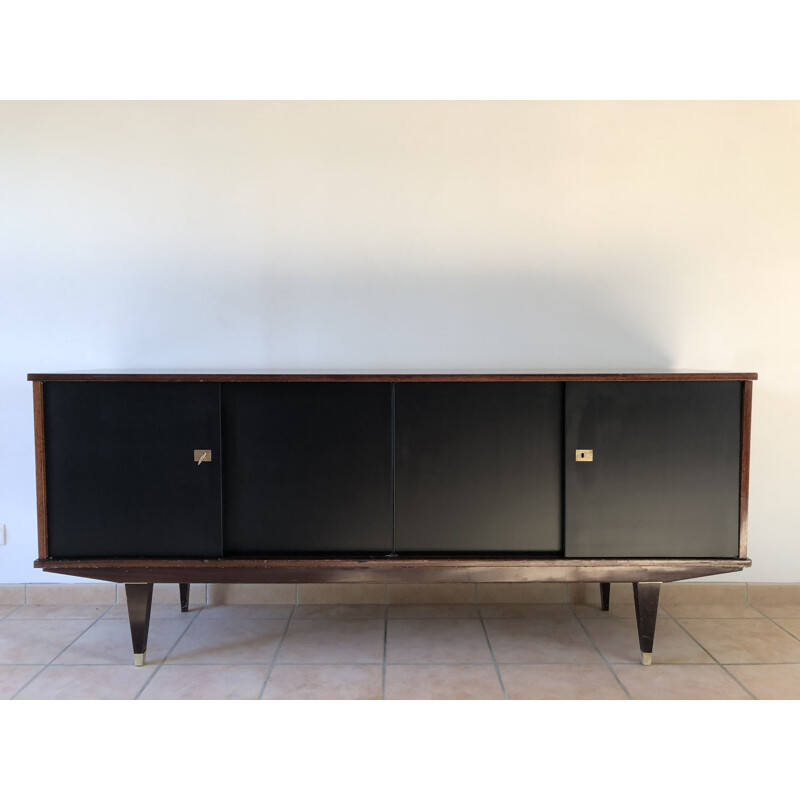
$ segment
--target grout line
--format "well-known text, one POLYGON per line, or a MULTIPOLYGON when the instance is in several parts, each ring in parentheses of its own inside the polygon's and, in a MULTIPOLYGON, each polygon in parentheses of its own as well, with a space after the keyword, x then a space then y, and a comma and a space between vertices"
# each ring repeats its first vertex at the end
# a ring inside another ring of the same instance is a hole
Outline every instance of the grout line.
POLYGON ((382 670, 382 676, 381 699, 385 701, 386 697, 385 691, 386 685, 387 654, 388 640, 388 608, 386 608, 384 618, 384 636, 383 647, 382 670))
POLYGON ((258 699, 262 699, 273 670, 276 664, 282 646, 288 633, 288 629, 293 617, 297 605, 295 605, 290 612, 289 617, 287 618, 282 637, 274 653, 261 688, 258 699))
MULTIPOLYGON (((149 685, 160 670, 166 663, 168 658, 188 631, 200 616, 199 613, 193 616, 189 623, 170 648, 160 663, 156 665, 150 677, 146 680, 133 699, 138 700, 142 694, 149 685)), ((148 635, 149 638, 149 630, 148 635)))
POLYGON ((590 634, 583 622, 582 618, 576 614, 574 609, 570 604, 570 609, 592 645, 600 656, 607 667, 625 693, 628 699, 633 699, 629 691, 616 672, 613 668, 612 663, 626 664, 628 662, 611 662, 600 649, 590 634))
POLYGON ((503 695, 506 700, 510 699, 502 677, 498 661, 494 653, 490 639, 481 610, 480 605, 477 606, 478 617, 486 639, 492 662, 494 665, 497 676, 503 695))
POLYGON ((779 628, 787 633, 794 638, 800 641, 800 635, 796 634, 788 629, 781 625, 779 620, 788 620, 790 619, 795 620, 798 618, 783 618, 779 617, 778 619, 769 618, 772 622, 776 624, 779 628))

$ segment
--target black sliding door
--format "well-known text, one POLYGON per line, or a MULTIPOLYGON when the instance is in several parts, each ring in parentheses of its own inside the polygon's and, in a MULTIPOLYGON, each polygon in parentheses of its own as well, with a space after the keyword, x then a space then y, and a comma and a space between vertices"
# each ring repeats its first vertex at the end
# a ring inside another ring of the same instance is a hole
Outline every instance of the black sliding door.
POLYGON ((563 384, 530 382, 424 382, 396 384, 396 545, 398 553, 553 553, 561 551, 562 502, 563 384))
POLYGON ((738 555, 739 515, 741 382, 680 382, 602 382, 570 383, 566 385, 565 530, 565 555, 569 557, 734 557, 738 555))
POLYGON ((387 383, 278 382, 274 383, 231 383, 222 385, 223 444, 225 464, 223 526, 225 555, 265 555, 279 553, 389 553, 392 548, 392 450, 391 385, 387 383))
POLYGON ((46 459, 48 551, 52 558, 109 557, 219 557, 221 553, 220 509, 219 388, 217 384, 185 383, 87 382, 47 382, 44 386, 44 411, 46 459), (199 464, 195 461, 195 450, 209 451, 199 464))

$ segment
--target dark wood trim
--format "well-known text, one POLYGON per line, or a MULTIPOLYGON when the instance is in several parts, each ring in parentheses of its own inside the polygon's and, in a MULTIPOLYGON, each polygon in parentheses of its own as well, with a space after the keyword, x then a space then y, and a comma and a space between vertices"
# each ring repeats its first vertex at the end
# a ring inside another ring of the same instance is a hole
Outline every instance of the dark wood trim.
POLYGON ((46 559, 48 555, 47 534, 46 476, 43 389, 43 382, 37 381, 33 383, 34 417, 35 457, 37 508, 38 550, 39 559, 46 559))
POLYGON ((624 582, 671 581, 739 571, 752 564, 748 559, 487 559, 483 560, 439 559, 308 559, 252 559, 187 560, 127 559, 38 560, 34 565, 46 572, 118 582, 179 583, 395 583, 413 582, 428 583, 453 582, 482 583, 507 582, 624 582))
POLYGON ((740 523, 739 540, 739 557, 744 559, 747 555, 748 531, 750 457, 751 435, 752 392, 753 386, 751 381, 744 381, 742 388, 742 414, 741 437, 741 464, 740 487, 740 508, 739 519, 740 523))
POLYGON ((757 373, 669 372, 629 372, 591 373, 570 372, 566 373, 466 374, 356 374, 281 374, 264 372, 236 373, 143 373, 139 372, 89 373, 30 373, 27 380, 36 381, 185 382, 461 382, 612 381, 752 381, 757 379, 757 373))

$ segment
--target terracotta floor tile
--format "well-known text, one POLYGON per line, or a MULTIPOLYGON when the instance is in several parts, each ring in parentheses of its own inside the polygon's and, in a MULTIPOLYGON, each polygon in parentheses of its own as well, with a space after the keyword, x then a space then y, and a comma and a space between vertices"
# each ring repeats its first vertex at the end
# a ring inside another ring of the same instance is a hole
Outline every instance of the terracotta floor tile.
POLYGON ((800 663, 798 664, 741 665, 728 666, 728 670, 759 700, 800 700, 800 663))
POLYGON ((384 620, 386 613, 386 604, 355 604, 309 604, 296 606, 293 616, 293 620, 302 619, 353 619, 370 618, 384 620))
POLYGON ((495 667, 491 665, 456 664, 434 665, 390 665, 386 666, 385 694, 386 700, 504 700, 504 694, 495 667))
POLYGON ((200 619, 204 620, 245 619, 289 619, 295 606, 291 604, 279 604, 264 603, 260 604, 244 604, 209 606, 202 608, 199 612, 200 619))
POLYGON ((93 620, 102 616, 112 607, 108 605, 78 604, 71 605, 23 605, 7 617, 11 619, 80 619, 93 620))
POLYGON ((800 607, 800 582, 795 581, 790 583, 750 583, 748 589, 748 596, 751 603, 757 606, 764 604, 771 605, 794 605, 795 608, 800 607))
POLYGON ((0 664, 47 664, 76 639, 92 624, 92 620, 15 620, 6 618, 0 621, 0 664))
POLYGON ((454 618, 477 619, 479 615, 477 603, 439 603, 437 604, 388 604, 387 609, 387 616, 391 619, 421 619, 454 618))
POLYGON ((381 583, 345 583, 307 584, 299 583, 297 587, 297 601, 298 605, 311 604, 315 605, 362 604, 384 604, 386 597, 386 585, 381 583))
POLYGON ((480 606, 481 616, 485 619, 518 618, 547 618, 551 619, 564 618, 575 618, 570 605, 563 603, 529 603, 497 604, 485 604, 480 606))
MULTIPOLYGON (((190 608, 189 612, 181 612, 179 604, 175 603, 152 603, 151 610, 151 620, 164 619, 171 619, 180 620, 187 623, 197 616, 203 607, 190 608)), ((128 613, 127 604, 123 602, 110 607, 103 619, 128 619, 128 613)))
POLYGON ((345 664, 362 663, 381 663, 383 658, 385 621, 381 619, 344 619, 334 620, 298 619, 290 622, 287 634, 277 658, 278 663, 314 663, 318 664, 333 663, 345 664))
POLYGON ((498 603, 505 604, 528 603, 553 603, 562 604, 566 602, 567 596, 567 585, 563 583, 536 582, 516 583, 504 582, 500 583, 477 583, 477 599, 482 604, 489 604, 498 603))
POLYGON ((142 667, 98 665, 92 666, 73 666, 53 665, 48 667, 18 695, 16 699, 42 700, 133 700, 157 667, 146 665, 142 667))
POLYGON ((491 662, 491 656, 481 622, 477 620, 467 619, 390 619, 387 623, 387 663, 480 663, 491 662))
POLYGON ((407 604, 460 603, 473 603, 476 598, 476 585, 468 583, 440 583, 430 584, 390 583, 387 587, 386 596, 389 604, 407 604))
POLYGON ((602 662, 602 658, 575 617, 555 619, 539 618, 511 619, 486 619, 485 624, 494 654, 499 663, 591 663, 602 662))
POLYGON ((794 636, 800 639, 800 618, 790 618, 786 619, 778 618, 773 618, 774 622, 794 636))
POLYGON ((672 617, 676 619, 701 618, 707 619, 714 618, 763 618, 762 614, 753 606, 743 603, 689 603, 677 602, 669 603, 661 603, 662 608, 672 617))
POLYGON ((744 689, 719 665, 675 665, 654 663, 650 666, 634 665, 615 665, 614 670, 634 700, 727 700, 752 699, 744 689))
POLYGON ((15 666, 0 666, 0 700, 6 700, 11 698, 17 692, 43 668, 39 665, 19 665, 15 666))
POLYGON ((784 603, 754 603, 753 606, 763 614, 768 617, 775 618, 800 618, 800 604, 791 602, 784 603))
POLYGON ((255 700, 260 696, 269 669, 269 665, 229 665, 185 664, 175 665, 167 663, 160 667, 157 673, 139 696, 143 700, 255 700))
POLYGON ((698 641, 720 662, 725 664, 750 663, 800 662, 800 641, 768 619, 725 620, 685 620, 681 623, 692 636, 698 641))
POLYGON ((267 664, 272 661, 285 631, 286 619, 254 619, 250 618, 228 619, 207 619, 199 618, 187 631, 169 655, 168 664, 267 664))
MULTIPOLYGON (((641 664, 641 656, 635 619, 612 618, 608 619, 587 619, 583 621, 591 639, 610 663, 630 663, 641 664)), ((684 631, 671 619, 659 617, 656 624, 652 664, 679 663, 713 663, 713 659, 684 631)))
POLYGON ((575 603, 571 604, 574 612, 577 617, 584 618, 594 618, 607 619, 612 617, 635 618, 635 608, 632 597, 630 601, 617 601, 611 600, 608 611, 603 611, 599 604, 589 604, 575 603))
MULTIPOLYGON (((731 604, 744 603, 747 595, 747 585, 743 582, 701 581, 669 581, 662 584, 660 593, 662 602, 725 604, 731 604)), ((632 591, 629 583, 627 590, 632 591)))
POLYGON ((275 664, 263 694, 263 699, 280 700, 372 700, 381 698, 383 666, 379 664, 334 664, 319 665, 301 664, 275 664))
POLYGON ((62 605, 76 603, 85 603, 95 605, 112 605, 116 599, 116 585, 109 583, 95 581, 87 583, 28 584, 25 593, 27 604, 49 604, 62 605))
MULTIPOLYGON (((133 664, 133 654, 129 624, 127 620, 117 619, 100 619, 90 628, 54 662, 60 665, 88 664, 129 665, 133 664)), ((153 664, 162 661, 169 650, 186 629, 188 623, 170 620, 157 620, 150 624, 145 664, 153 664)))
POLYGON ((500 671, 509 699, 522 700, 556 700, 565 699, 588 700, 621 700, 628 699, 626 692, 609 668, 605 665, 563 664, 552 665, 546 664, 500 664, 500 671))

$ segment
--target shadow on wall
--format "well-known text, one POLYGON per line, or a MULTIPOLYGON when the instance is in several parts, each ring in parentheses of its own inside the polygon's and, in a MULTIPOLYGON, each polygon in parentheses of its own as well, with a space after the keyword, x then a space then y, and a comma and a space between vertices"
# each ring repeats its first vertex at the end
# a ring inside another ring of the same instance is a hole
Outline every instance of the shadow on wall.
POLYGON ((664 284, 664 270, 584 269, 581 275, 540 270, 527 272, 492 267, 477 271, 444 273, 401 270, 341 270, 213 274, 208 271, 188 281, 185 275, 147 277, 122 287, 115 366, 211 369, 342 369, 411 371, 428 369, 489 371, 536 369, 666 369, 673 367, 669 346, 677 310, 669 304, 680 288, 664 284))

